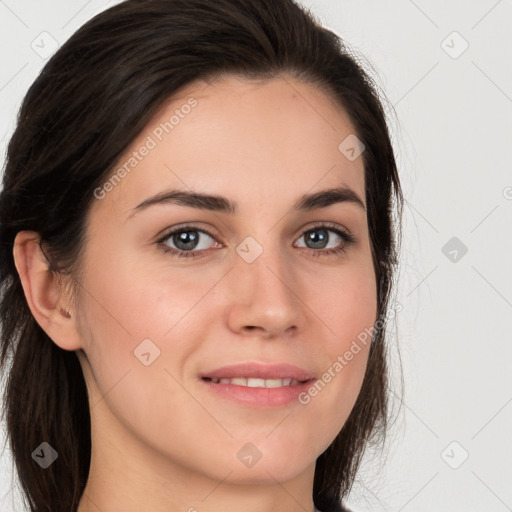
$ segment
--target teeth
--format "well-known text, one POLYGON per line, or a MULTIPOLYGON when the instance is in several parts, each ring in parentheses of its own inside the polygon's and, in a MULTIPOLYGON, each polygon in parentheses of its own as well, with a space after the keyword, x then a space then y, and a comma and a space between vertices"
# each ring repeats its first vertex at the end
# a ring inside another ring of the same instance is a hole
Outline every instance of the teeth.
POLYGON ((248 378, 247 381, 247 386, 250 387, 265 387, 265 380, 260 378, 248 378))
POLYGON ((225 378, 213 378, 210 380, 214 383, 228 384, 256 388, 273 388, 291 386, 297 385, 301 382, 296 379, 287 378, 283 379, 273 379, 251 378, 231 378, 233 379, 225 378))
POLYGON ((271 388, 280 387, 284 385, 288 385, 290 384, 286 384, 280 379, 268 379, 264 381, 265 388, 266 387, 271 388))

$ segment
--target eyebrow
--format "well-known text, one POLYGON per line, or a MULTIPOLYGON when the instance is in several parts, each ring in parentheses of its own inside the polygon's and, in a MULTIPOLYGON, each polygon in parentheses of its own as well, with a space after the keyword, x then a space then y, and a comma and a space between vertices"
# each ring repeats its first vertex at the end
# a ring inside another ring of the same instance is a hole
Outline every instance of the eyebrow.
MULTIPOLYGON (((236 214, 238 210, 237 204, 225 197, 217 195, 212 195, 195 192, 175 190, 170 190, 151 197, 142 202, 132 210, 128 218, 132 217, 137 213, 154 205, 165 204, 175 204, 199 209, 231 214, 236 214)), ((343 186, 319 191, 314 193, 302 195, 293 206, 294 210, 305 211, 310 211, 328 207, 334 204, 341 203, 347 203, 357 205, 366 212, 366 208, 362 200, 351 188, 343 186)))

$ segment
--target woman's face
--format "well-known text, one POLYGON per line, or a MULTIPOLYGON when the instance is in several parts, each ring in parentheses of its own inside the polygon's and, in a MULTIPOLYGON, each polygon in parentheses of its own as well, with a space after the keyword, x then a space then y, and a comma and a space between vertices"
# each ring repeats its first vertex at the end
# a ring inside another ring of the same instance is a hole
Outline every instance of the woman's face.
POLYGON ((84 353, 78 352, 90 393, 94 461, 114 453, 123 468, 159 467, 158 471, 251 483, 285 480, 307 471, 312 475, 316 458, 328 447, 347 419, 362 384, 369 347, 357 337, 372 327, 377 315, 377 292, 367 224, 363 162, 347 114, 316 88, 288 77, 259 82, 226 76, 211 83, 197 82, 186 87, 160 110, 119 161, 112 179, 94 192, 96 199, 90 212, 80 285, 81 301, 77 326, 84 353), (364 204, 332 194, 307 200, 306 196, 344 187, 364 204), (204 376, 246 378, 250 381, 207 381, 204 376), (294 377, 312 379, 302 386, 282 379, 294 377), (239 367, 239 374, 221 367, 253 363, 255 367, 239 367), (302 376, 285 367, 276 370, 272 365, 292 365, 302 370, 302 376), (314 392, 307 391, 317 379, 322 382, 314 392), (349 242, 337 232, 347 232, 355 241, 349 242), (193 194, 217 197, 195 199, 193 194))

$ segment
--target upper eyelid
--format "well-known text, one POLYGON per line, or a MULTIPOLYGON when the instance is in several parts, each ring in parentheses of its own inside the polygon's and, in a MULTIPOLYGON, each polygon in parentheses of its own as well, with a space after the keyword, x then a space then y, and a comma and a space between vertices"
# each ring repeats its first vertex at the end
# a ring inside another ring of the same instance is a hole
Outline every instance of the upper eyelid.
POLYGON ((189 231, 196 230, 204 233, 214 238, 216 237, 212 230, 192 224, 184 224, 182 225, 174 226, 171 228, 167 228, 162 231, 157 236, 157 241, 161 242, 162 241, 167 239, 173 234, 177 232, 184 231, 189 231))

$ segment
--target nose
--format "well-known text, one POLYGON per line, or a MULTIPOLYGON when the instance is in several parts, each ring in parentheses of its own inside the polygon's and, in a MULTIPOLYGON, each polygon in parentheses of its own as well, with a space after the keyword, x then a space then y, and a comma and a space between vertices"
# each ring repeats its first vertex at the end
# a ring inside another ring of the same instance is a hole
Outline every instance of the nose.
POLYGON ((239 334, 262 337, 268 339, 291 334, 300 328, 300 323, 304 318, 304 305, 299 296, 298 282, 289 263, 279 249, 265 248, 260 256, 250 263, 236 254, 233 271, 229 273, 228 290, 229 302, 228 323, 231 330, 239 334))

